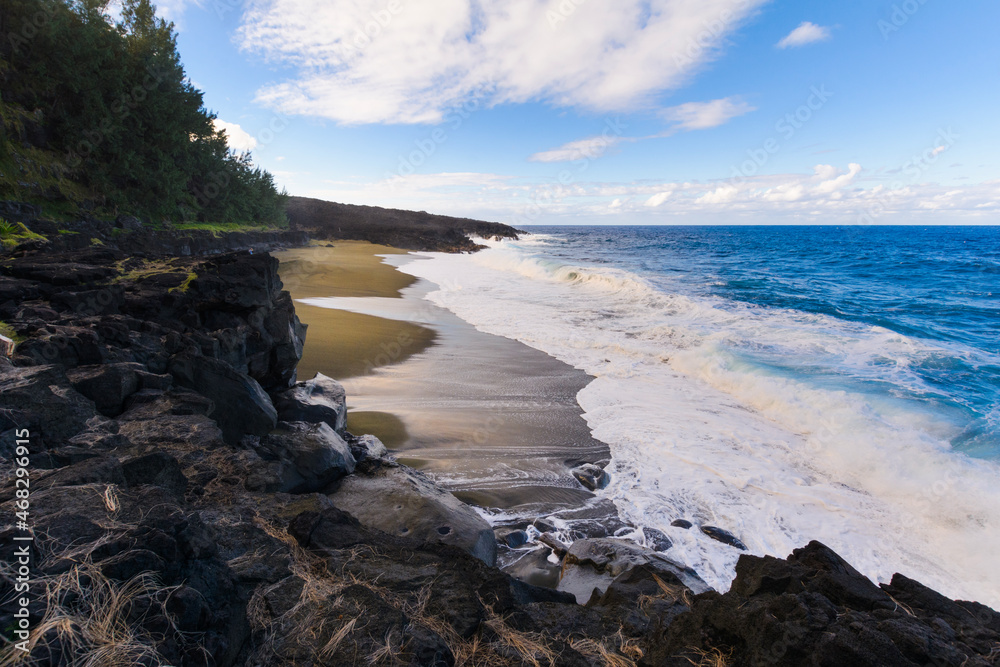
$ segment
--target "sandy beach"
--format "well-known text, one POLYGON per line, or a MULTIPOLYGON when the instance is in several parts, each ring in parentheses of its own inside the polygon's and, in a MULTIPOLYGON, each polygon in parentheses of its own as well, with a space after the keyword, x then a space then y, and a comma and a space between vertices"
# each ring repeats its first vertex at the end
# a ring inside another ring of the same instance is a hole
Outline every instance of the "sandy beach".
MULTIPOLYGON (((312 377, 317 371, 340 380, 368 373, 377 367, 401 362, 425 349, 435 341, 433 330, 406 322, 296 303, 296 312, 303 323, 309 325, 306 349, 297 369, 300 379, 312 377)), ((383 263, 377 254, 406 254, 404 250, 358 241, 340 241, 333 248, 325 244, 275 253, 281 262, 280 274, 285 286, 296 300, 314 297, 357 297, 400 298, 400 291, 417 280, 383 263)))
MULTIPOLYGON (((378 435, 403 463, 424 471, 465 501, 520 517, 560 510, 579 511, 595 498, 572 477, 569 469, 582 462, 607 462, 607 446, 592 438, 575 398, 591 377, 543 353, 510 339, 486 334, 422 298, 437 286, 399 272, 391 265, 403 261, 419 261, 394 248, 363 243, 337 242, 334 247, 311 247, 279 253, 281 278, 296 301, 296 312, 309 326, 299 378, 307 378, 317 371, 343 381, 349 397, 348 429, 378 435)), ((604 516, 609 509, 602 506, 592 512, 604 516)))

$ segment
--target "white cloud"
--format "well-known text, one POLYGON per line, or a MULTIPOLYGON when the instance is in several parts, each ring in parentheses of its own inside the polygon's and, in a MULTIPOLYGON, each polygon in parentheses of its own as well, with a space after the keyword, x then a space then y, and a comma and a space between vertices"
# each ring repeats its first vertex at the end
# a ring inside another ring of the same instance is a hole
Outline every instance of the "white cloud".
POLYGON ((828 40, 831 35, 830 29, 807 21, 804 21, 790 33, 777 43, 777 47, 783 49, 791 47, 800 47, 811 43, 828 40))
POLYGON ((338 182, 300 194, 338 201, 421 210, 500 221, 518 225, 553 223, 658 224, 674 222, 699 224, 788 223, 856 224, 860 222, 883 224, 992 223, 1000 213, 1000 180, 959 188, 928 183, 912 183, 894 189, 870 180, 862 184, 864 170, 856 163, 843 168, 820 164, 809 173, 778 174, 744 179, 695 182, 572 183, 564 186, 545 181, 533 182, 490 173, 453 173, 398 176, 372 183, 338 182))
POLYGON ((841 174, 834 177, 830 172, 831 168, 829 165, 820 165, 815 168, 816 175, 823 180, 815 187, 814 192, 821 194, 828 194, 833 193, 851 184, 862 169, 860 164, 855 163, 851 163, 847 173, 841 174))
POLYGON ((657 94, 681 86, 699 66, 716 57, 727 35, 765 0, 629 0, 579 3, 572 15, 554 29, 546 17, 562 0, 507 0, 502 3, 481 3, 470 0, 424 0, 420 3, 399 0, 260 0, 248 8, 238 35, 241 47, 298 70, 294 77, 258 90, 257 100, 285 112, 329 118, 344 124, 441 122, 450 110, 474 98, 482 106, 533 101, 597 111, 631 110, 652 105, 657 94))
POLYGON ((573 161, 583 159, 591 160, 602 156, 607 150, 623 141, 623 138, 614 136, 598 136, 569 142, 557 148, 533 154, 527 160, 535 162, 552 162, 573 161))
POLYGON ((227 143, 230 148, 240 152, 250 150, 256 147, 257 140, 235 123, 230 123, 216 118, 213 122, 215 130, 225 130, 227 138, 227 143))
POLYGON ((666 191, 660 192, 648 198, 644 204, 647 207, 658 207, 668 200, 673 193, 670 190, 666 191))
POLYGON ((661 115, 676 124, 665 132, 649 137, 624 137, 608 133, 598 136, 572 141, 556 148, 532 154, 528 159, 535 162, 559 162, 583 159, 595 159, 602 156, 612 147, 624 142, 632 142, 651 138, 668 136, 680 130, 689 131, 707 129, 719 126, 738 116, 751 112, 756 109, 737 96, 705 102, 692 102, 662 110, 661 115))
POLYGON ((715 189, 704 194, 696 199, 696 202, 703 204, 722 204, 734 201, 739 193, 739 189, 731 185, 723 185, 715 189))
POLYGON ((662 113, 666 119, 677 123, 677 129, 696 130, 707 129, 719 126, 734 118, 755 110, 755 108, 737 96, 733 96, 706 102, 692 102, 665 109, 662 113))

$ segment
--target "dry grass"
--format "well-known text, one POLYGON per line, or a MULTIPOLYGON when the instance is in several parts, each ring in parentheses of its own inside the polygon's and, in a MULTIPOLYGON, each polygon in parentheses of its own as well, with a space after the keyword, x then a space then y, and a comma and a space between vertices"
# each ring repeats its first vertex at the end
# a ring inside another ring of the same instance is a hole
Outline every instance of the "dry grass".
POLYGON ((713 648, 706 650, 694 647, 688 647, 688 651, 696 654, 701 659, 697 662, 690 658, 685 658, 689 662, 696 667, 728 667, 732 658, 733 649, 725 652, 718 648, 713 648))
POLYGON ((636 667, 636 660, 641 659, 645 654, 634 639, 626 639, 620 627, 618 632, 615 636, 618 641, 617 651, 603 643, 590 638, 576 639, 569 642, 572 648, 585 657, 596 663, 609 667, 636 667))
POLYGON ((33 658, 8 644, 0 653, 0 667, 50 664, 49 652, 53 662, 84 667, 127 667, 137 664, 160 664, 160 658, 154 647, 158 639, 141 629, 142 617, 130 619, 140 597, 146 597, 169 619, 162 603, 173 589, 163 587, 151 573, 142 573, 125 583, 114 582, 105 577, 97 566, 87 560, 78 563, 63 574, 32 579, 34 595, 43 587, 46 611, 42 619, 32 627, 28 640, 28 648, 36 654, 33 658))
POLYGON ((640 595, 637 601, 639 608, 646 612, 652 603, 664 600, 672 604, 680 603, 690 607, 691 603, 690 593, 688 589, 681 585, 674 585, 668 584, 655 574, 651 573, 661 591, 659 595, 640 595))
POLYGON ((896 609, 900 609, 908 615, 915 618, 915 615, 911 608, 897 600, 897 599, 890 594, 886 593, 896 606, 896 609))
POLYGON ((367 658, 368 665, 385 664, 394 664, 402 662, 399 657, 401 652, 401 645, 394 645, 395 634, 391 630, 384 639, 384 644, 380 644, 379 648, 370 654, 367 658))
MULTIPOLYGON (((487 617, 483 629, 471 638, 463 638, 443 619, 428 612, 434 583, 426 585, 414 596, 402 596, 379 584, 377 580, 367 580, 347 571, 330 572, 325 560, 304 549, 284 531, 258 516, 254 522, 269 535, 287 545, 292 556, 291 571, 305 583, 297 604, 279 618, 271 618, 262 590, 254 594, 248 614, 255 627, 265 632, 265 638, 255 655, 263 662, 279 653, 279 644, 305 647, 323 645, 315 655, 320 662, 332 656, 353 636, 359 645, 371 639, 361 622, 367 610, 356 610, 324 641, 324 623, 331 619, 338 608, 346 608, 341 592, 349 586, 362 586, 389 606, 404 614, 411 623, 439 636, 452 652, 457 667, 500 667, 527 665, 538 667, 555 665, 558 656, 543 635, 514 630, 489 604, 483 603, 487 617)), ((405 649, 405 637, 393 630, 377 640, 364 660, 371 665, 398 664, 405 649)), ((348 562, 376 553, 369 545, 343 552, 348 562)))

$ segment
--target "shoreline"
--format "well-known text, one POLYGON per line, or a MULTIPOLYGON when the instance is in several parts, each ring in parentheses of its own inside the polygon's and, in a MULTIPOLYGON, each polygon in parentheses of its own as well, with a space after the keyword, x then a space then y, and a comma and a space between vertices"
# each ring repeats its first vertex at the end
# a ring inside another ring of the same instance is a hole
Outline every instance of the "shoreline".
POLYGON ((296 312, 302 322, 310 327, 310 338, 298 366, 301 378, 309 378, 319 372, 339 380, 366 374, 381 366, 401 362, 433 345, 436 339, 436 333, 425 327, 406 322, 396 322, 366 315, 318 307, 302 303, 302 299, 333 296, 352 297, 400 298, 400 291, 417 280, 398 272, 382 263, 377 254, 404 254, 408 251, 361 241, 339 241, 283 251, 275 254, 281 264, 282 281, 296 303, 296 312))
POLYGON ((363 372, 337 377, 328 361, 350 354, 350 342, 310 327, 300 368, 306 363, 306 378, 314 369, 342 381, 349 396, 348 427, 374 434, 392 447, 400 462, 428 473, 466 503, 520 517, 582 508, 594 500, 594 494, 573 478, 571 470, 582 463, 606 464, 610 456, 606 445, 592 438, 575 397, 593 378, 539 351, 512 340, 484 333, 422 298, 436 286, 397 271, 395 267, 406 251, 354 243, 338 243, 333 249, 290 251, 277 255, 282 262, 312 263, 338 260, 338 253, 348 256, 369 278, 359 281, 370 286, 360 291, 336 275, 314 271, 306 274, 292 266, 292 280, 285 282, 305 323, 344 328, 346 322, 362 321, 374 324, 381 352, 363 372), (432 332, 431 343, 422 345, 406 333, 408 326, 432 332), (362 254, 378 260, 376 264, 359 261, 362 254), (401 332, 393 339, 380 333, 384 331, 401 332), (390 255, 393 263, 385 263, 377 254, 390 255), (312 282, 304 286, 300 275, 312 282))

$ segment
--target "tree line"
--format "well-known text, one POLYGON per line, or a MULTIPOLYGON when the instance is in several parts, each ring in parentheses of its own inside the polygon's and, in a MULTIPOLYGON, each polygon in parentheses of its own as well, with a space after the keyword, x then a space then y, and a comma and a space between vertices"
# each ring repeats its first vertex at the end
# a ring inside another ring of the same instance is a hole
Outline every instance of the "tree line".
POLYGON ((277 190, 271 174, 253 164, 249 152, 237 153, 228 148, 225 133, 214 128, 215 115, 204 108, 202 93, 189 82, 179 57, 173 24, 158 18, 150 0, 122 0, 119 18, 111 19, 106 0, 2 0, 0 10, 0 197, 54 205, 74 204, 108 215, 127 213, 155 221, 195 221, 225 223, 285 224, 285 193, 277 190))

